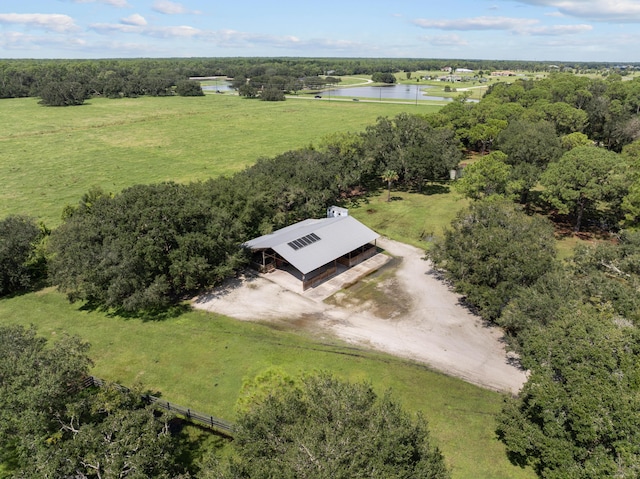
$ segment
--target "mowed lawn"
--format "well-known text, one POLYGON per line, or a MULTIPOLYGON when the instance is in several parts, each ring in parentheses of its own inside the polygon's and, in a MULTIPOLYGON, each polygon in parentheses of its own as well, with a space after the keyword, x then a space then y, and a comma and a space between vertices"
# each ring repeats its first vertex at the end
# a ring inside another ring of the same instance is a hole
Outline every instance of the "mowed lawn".
POLYGON ((68 204, 76 204, 82 194, 94 185, 114 193, 134 184, 167 181, 185 182, 232 174, 255 162, 259 157, 268 157, 316 143, 328 134, 338 131, 359 132, 382 116, 392 117, 404 111, 427 113, 440 108, 435 106, 356 102, 334 102, 294 99, 283 102, 265 102, 228 95, 207 95, 203 97, 182 97, 122 99, 91 99, 84 106, 61 108, 40 106, 34 98, 0 100, 0 200, 0 218, 16 213, 31 215, 53 227, 59 225, 62 208, 68 204))
POLYGON ((449 227, 457 212, 469 205, 469 200, 452 191, 447 183, 427 185, 422 193, 415 193, 391 190, 391 201, 387 201, 389 193, 385 190, 361 200, 356 201, 350 207, 350 214, 380 234, 405 243, 411 244, 420 248, 426 248, 435 237, 441 236, 444 230, 449 227))
POLYGON ((41 334, 53 340, 65 333, 76 334, 93 344, 89 355, 95 360, 93 374, 128 386, 137 383, 175 403, 230 420, 234 420, 234 406, 244 379, 253 377, 271 367, 277 367, 293 375, 323 370, 352 381, 370 381, 380 394, 388 389, 412 412, 422 411, 428 420, 433 436, 443 451, 455 479, 531 478, 532 472, 511 465, 495 435, 495 416, 502 406, 502 396, 430 370, 425 366, 342 344, 330 338, 315 339, 294 331, 256 323, 238 321, 218 315, 194 311, 170 319, 151 321, 113 316, 100 312, 83 310, 79 304, 69 304, 64 297, 52 288, 18 297, 0 300, 0 324, 35 324, 41 334))

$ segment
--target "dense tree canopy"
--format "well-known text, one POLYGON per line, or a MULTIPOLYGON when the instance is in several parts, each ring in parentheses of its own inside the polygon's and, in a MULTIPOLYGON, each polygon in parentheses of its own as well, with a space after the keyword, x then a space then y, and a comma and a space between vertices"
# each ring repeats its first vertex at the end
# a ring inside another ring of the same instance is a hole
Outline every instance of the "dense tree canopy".
POLYGON ((459 142, 452 131, 444 128, 434 128, 421 116, 402 113, 392 119, 381 118, 373 125, 367 128, 363 135, 365 154, 371 158, 380 174, 386 170, 394 170, 398 175, 398 180, 408 186, 413 186, 420 191, 426 180, 445 179, 449 177, 449 171, 456 168, 462 156, 459 142))
POLYGON ((368 384, 349 384, 326 374, 305 377, 298 387, 290 385, 273 391, 242 414, 238 421, 234 445, 235 454, 228 465, 222 467, 214 477, 225 478, 330 478, 334 479, 373 478, 389 479, 413 477, 440 479, 449 478, 442 455, 432 442, 425 421, 419 416, 415 421, 388 393, 379 398, 368 384))
POLYGON ((243 225, 235 220, 231 212, 216 206, 216 193, 199 183, 186 186, 167 183, 158 185, 130 187, 114 197, 106 196, 99 197, 90 208, 80 208, 65 221, 52 235, 50 245, 53 256, 51 267, 52 281, 73 300, 84 300, 103 307, 122 309, 126 311, 147 310, 166 306, 183 295, 227 277, 242 261, 242 252, 239 247, 244 237, 243 225))
POLYGON ((383 83, 392 84, 396 83, 397 81, 396 77, 392 73, 386 72, 374 72, 372 75, 372 80, 375 82, 383 83))
POLYGON ((507 155, 506 162, 513 166, 513 180, 517 181, 520 186, 519 190, 521 202, 525 203, 528 199, 529 191, 537 185, 541 174, 549 163, 560 157, 563 152, 561 148, 560 139, 556 133, 554 128, 549 122, 543 121, 530 122, 522 120, 512 121, 498 136, 495 147, 507 155))
POLYGON ((41 104, 49 106, 67 106, 82 105, 88 96, 85 86, 78 82, 49 82, 40 91, 41 104))
POLYGON ((26 329, 20 326, 0 327, 0 355, 3 359, 0 364, 0 446, 15 446, 21 459, 28 460, 32 444, 19 442, 23 438, 28 441, 36 441, 43 436, 57 429, 57 416, 64 414, 71 392, 79 390, 84 378, 88 373, 91 362, 86 355, 88 345, 76 338, 64 336, 57 341, 54 347, 49 348, 45 339, 36 335, 35 329, 26 329))
POLYGON ((37 284, 44 276, 46 272, 46 264, 43 252, 40 244, 46 232, 42 228, 38 227, 32 219, 20 216, 10 216, 0 221, 0 297, 12 293, 27 290, 37 284))
POLYGON ((14 453, 14 477, 40 479, 55 477, 110 478, 174 478, 180 471, 177 462, 177 440, 169 434, 166 418, 159 418, 141 402, 140 395, 125 392, 113 387, 98 391, 82 391, 82 383, 91 365, 86 353, 89 345, 74 337, 64 336, 51 345, 33 329, 26 329, 20 326, 0 327, 0 406, 0 451, 14 453))
POLYGON ((511 174, 512 166, 505 163, 506 155, 500 151, 495 151, 482 157, 478 160, 465 168, 463 177, 454 184, 455 189, 467 197, 475 200, 484 198, 493 195, 500 195, 505 197, 513 191, 517 189, 517 185, 511 179, 511 174))
POLYGON ((475 203, 459 213, 449 229, 445 230, 443 238, 436 241, 427 254, 437 268, 442 268, 446 277, 453 281, 457 291, 465 295, 468 302, 475 307, 484 318, 493 321, 499 317, 503 309, 513 297, 518 287, 530 286, 551 267, 555 257, 555 245, 551 225, 542 218, 529 216, 508 201, 489 198, 475 203))
POLYGON ((616 154, 603 149, 589 146, 575 148, 567 152, 558 160, 551 163, 540 179, 544 188, 543 197, 553 205, 562 214, 571 214, 574 219, 574 231, 580 231, 584 214, 591 208, 606 205, 610 208, 614 208, 621 203, 628 187, 628 182, 625 178, 626 170, 625 165, 621 158, 616 154))
POLYGON ((203 96, 204 94, 199 82, 194 80, 179 80, 176 85, 176 93, 181 96, 203 96))
POLYGON ((546 327, 537 330, 526 343, 522 357, 523 365, 532 371, 518 399, 509 399, 499 420, 498 434, 506 446, 511 460, 522 465, 531 464, 540 476, 548 479, 573 478, 578 479, 614 477, 636 477, 640 469, 640 418, 639 387, 640 355, 637 326, 606 309, 567 302, 557 314, 557 319, 546 327))

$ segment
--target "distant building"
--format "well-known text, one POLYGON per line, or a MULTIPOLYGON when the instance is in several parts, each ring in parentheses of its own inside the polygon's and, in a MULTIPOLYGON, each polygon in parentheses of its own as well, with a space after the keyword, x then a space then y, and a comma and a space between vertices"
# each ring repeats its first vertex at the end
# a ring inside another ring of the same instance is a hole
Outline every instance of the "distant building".
POLYGON ((512 71, 508 71, 504 70, 506 71, 495 71, 491 72, 491 76, 497 76, 501 77, 508 76, 514 76, 517 74, 516 73, 512 71))

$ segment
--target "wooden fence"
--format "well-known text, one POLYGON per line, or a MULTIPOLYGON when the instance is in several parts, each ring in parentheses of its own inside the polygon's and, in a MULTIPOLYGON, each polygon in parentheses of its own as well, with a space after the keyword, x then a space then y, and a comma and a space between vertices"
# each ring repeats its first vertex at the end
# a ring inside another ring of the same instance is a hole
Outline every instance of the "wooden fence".
MULTIPOLYGON (((194 424, 211 428, 227 436, 232 437, 235 430, 233 424, 221 419, 180 406, 160 398, 146 394, 142 396, 143 400, 154 407, 166 410, 182 417, 186 420, 194 424)), ((106 381, 89 375, 84 381, 84 387, 101 387, 105 385, 106 381)), ((131 392, 128 388, 118 384, 111 383, 118 389, 124 392, 131 392)))

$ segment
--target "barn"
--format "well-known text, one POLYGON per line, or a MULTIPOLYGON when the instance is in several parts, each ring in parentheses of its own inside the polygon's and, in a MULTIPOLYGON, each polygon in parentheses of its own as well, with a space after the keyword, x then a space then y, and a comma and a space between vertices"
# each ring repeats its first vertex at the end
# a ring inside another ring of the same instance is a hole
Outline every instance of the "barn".
POLYGON ((303 291, 316 285, 339 272, 340 269, 349 268, 375 255, 378 251, 376 244, 379 235, 354 218, 345 213, 344 209, 331 207, 327 218, 305 220, 251 240, 242 245, 253 252, 253 263, 260 272, 268 272, 276 269, 285 270, 297 277, 301 282, 303 291))

